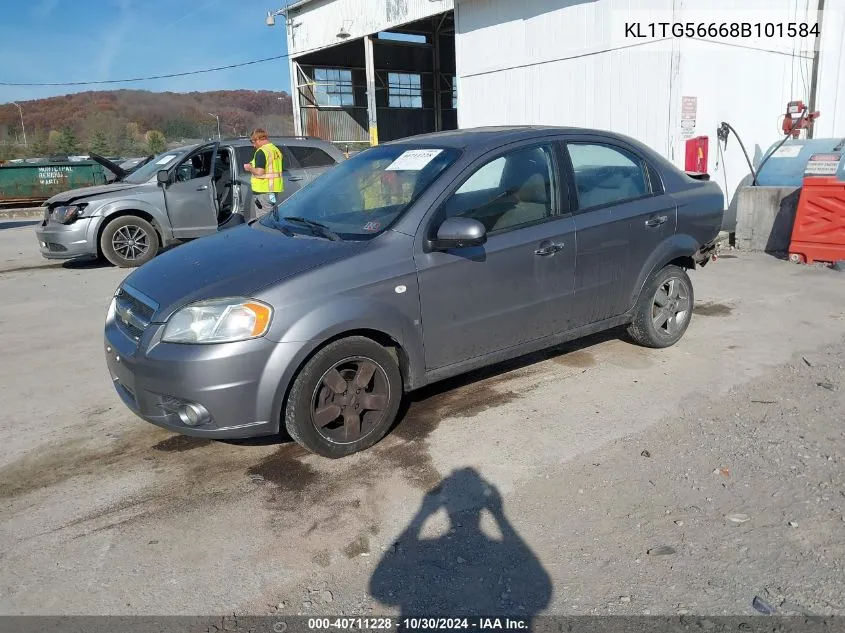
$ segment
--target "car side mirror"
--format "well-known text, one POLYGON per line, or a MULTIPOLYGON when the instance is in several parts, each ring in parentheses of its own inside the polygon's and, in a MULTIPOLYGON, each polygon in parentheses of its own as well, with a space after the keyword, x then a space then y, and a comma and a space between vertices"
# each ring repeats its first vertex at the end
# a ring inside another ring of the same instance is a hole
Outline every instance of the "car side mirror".
POLYGON ((157 182, 160 184, 168 184, 170 180, 170 176, 168 170, 159 170, 157 173, 157 182))
POLYGON ((455 217, 446 219, 440 226, 433 245, 436 250, 444 250, 482 245, 487 242, 486 227, 480 222, 472 218, 455 217))

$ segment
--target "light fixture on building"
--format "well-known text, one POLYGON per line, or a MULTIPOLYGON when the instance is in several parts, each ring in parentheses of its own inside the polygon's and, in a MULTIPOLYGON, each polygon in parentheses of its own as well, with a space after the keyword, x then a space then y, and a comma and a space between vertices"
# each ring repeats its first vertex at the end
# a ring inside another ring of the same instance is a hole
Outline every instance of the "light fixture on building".
POLYGON ((275 25, 275 18, 277 15, 284 14, 282 9, 275 11, 268 11, 267 16, 265 22, 267 26, 271 27, 275 25))
POLYGON ((347 39, 351 36, 347 27, 344 24, 339 30, 336 36, 337 38, 342 39, 347 39))

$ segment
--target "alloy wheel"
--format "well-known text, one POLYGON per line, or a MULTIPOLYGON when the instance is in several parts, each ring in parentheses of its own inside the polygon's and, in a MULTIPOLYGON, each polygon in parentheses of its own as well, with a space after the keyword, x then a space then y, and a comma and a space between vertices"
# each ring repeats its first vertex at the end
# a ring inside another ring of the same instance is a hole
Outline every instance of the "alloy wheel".
POLYGON ((692 307, 690 299, 690 290, 684 280, 676 277, 670 277, 659 286, 653 298, 652 313, 653 324, 656 331, 667 336, 674 336, 678 334, 690 317, 692 307))
POLYGON ((366 436, 376 428, 386 415, 391 395, 387 372, 375 361, 365 357, 343 359, 325 372, 314 391, 311 407, 311 421, 318 433, 330 442, 341 444, 354 442, 366 436))
POLYGON ((115 232, 112 238, 112 247, 116 254, 125 260, 130 261, 136 260, 142 257, 149 251, 150 245, 150 241, 149 236, 143 228, 133 225, 127 225, 119 228, 115 232))

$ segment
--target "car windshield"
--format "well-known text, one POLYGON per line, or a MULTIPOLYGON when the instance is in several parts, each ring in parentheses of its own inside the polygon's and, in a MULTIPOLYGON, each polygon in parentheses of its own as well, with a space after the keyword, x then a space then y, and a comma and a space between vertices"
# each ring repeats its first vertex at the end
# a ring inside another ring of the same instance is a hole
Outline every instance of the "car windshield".
POLYGON ((122 182, 133 184, 142 184, 149 181, 160 170, 169 168, 176 162, 184 157, 187 151, 186 149, 177 149, 160 154, 148 163, 136 171, 128 175, 122 182))
POLYGON ((285 224, 299 229, 319 223, 325 229, 343 239, 357 240, 370 238, 381 233, 400 217, 446 168, 453 164, 460 152, 449 148, 418 147, 405 145, 384 145, 369 149, 337 165, 279 205, 276 211, 265 216, 261 221, 262 225, 277 228, 285 224))

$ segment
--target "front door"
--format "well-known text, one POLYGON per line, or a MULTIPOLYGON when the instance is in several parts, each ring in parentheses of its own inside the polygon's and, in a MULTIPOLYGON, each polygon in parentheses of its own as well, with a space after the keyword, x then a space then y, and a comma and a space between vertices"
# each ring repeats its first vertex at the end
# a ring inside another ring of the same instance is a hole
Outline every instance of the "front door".
POLYGON ((569 299, 572 293, 575 258, 574 221, 561 213, 558 164, 553 145, 534 144, 499 153, 480 161, 433 215, 425 232, 432 238, 444 219, 457 216, 477 219, 487 227, 488 237, 485 245, 439 252, 417 252, 416 257, 427 370, 438 369, 531 341, 568 327, 569 299))
POLYGON ((669 196, 663 195, 659 184, 650 179, 648 164, 632 149, 600 139, 586 137, 567 142, 565 155, 570 162, 570 182, 577 195, 578 208, 575 217, 578 240, 575 286, 575 326, 585 325, 620 315, 628 309, 636 280, 648 257, 661 242, 674 234, 676 223, 674 204, 669 196))
POLYGON ((167 211, 173 230, 174 237, 181 239, 199 237, 217 232, 218 223, 216 201, 212 178, 214 174, 214 166, 217 159, 217 142, 199 148, 190 153, 186 158, 170 170, 171 181, 163 187, 167 211))

